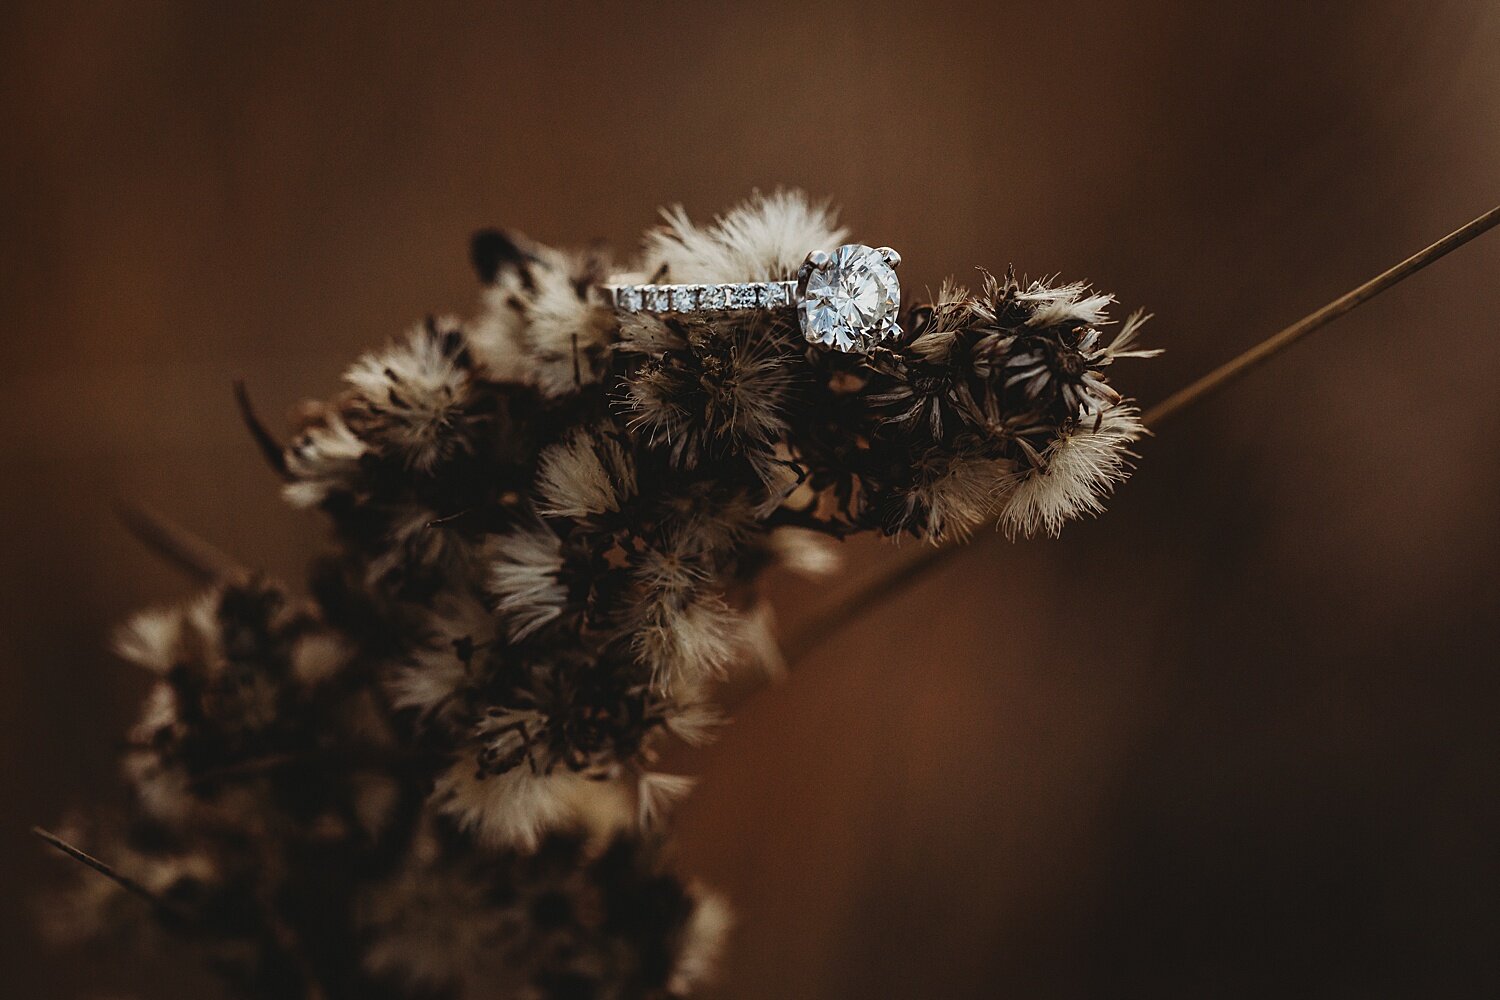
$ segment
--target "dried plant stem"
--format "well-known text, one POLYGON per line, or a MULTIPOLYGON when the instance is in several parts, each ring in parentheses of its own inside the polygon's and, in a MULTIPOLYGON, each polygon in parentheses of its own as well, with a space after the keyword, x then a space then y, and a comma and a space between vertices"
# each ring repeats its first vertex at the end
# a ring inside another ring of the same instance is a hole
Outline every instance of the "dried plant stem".
POLYGON ((1490 229, 1500 224, 1499 205, 1422 250, 1259 343, 1235 358, 1174 393, 1143 414, 1143 422, 1150 428, 1261 364, 1311 333, 1323 327, 1490 229))
POLYGON ((122 874, 106 863, 64 840, 55 834, 41 827, 32 827, 33 834, 60 852, 112 881, 127 891, 145 900, 155 906, 163 906, 162 902, 156 895, 136 881, 122 874))
POLYGON ((243 576, 247 571, 243 566, 214 546, 147 506, 131 502, 122 502, 117 505, 117 515, 130 532, 140 541, 167 561, 200 582, 211 583, 243 576))
MULTIPOLYGON (((158 911, 175 915, 180 918, 184 916, 146 887, 118 871, 112 866, 42 827, 35 826, 31 832, 54 849, 110 880, 124 890, 147 902, 158 911)), ((263 917, 272 936, 293 962, 297 964, 304 978, 305 996, 308 1000, 322 1000, 328 995, 319 982, 315 970, 300 947, 295 935, 276 915, 271 907, 263 905, 263 917)))
POLYGON ((287 480, 289 476, 282 445, 260 420, 255 410, 244 381, 236 380, 233 384, 234 395, 242 420, 261 454, 271 469, 283 480, 287 480))
POLYGON ((804 625, 791 633, 783 644, 784 657, 789 666, 802 661, 845 625, 859 618, 868 610, 925 578, 964 548, 956 545, 926 545, 919 548, 911 555, 903 555, 891 569, 877 573, 871 580, 854 588, 804 625))
MULTIPOLYGON (((1218 390, 1310 334, 1433 263, 1464 244, 1500 224, 1499 205, 1417 253, 1297 321, 1172 395, 1146 412, 1142 421, 1150 429, 1218 390)), ((791 634, 785 644, 787 663, 791 666, 812 652, 844 626, 913 585, 965 549, 949 541, 903 557, 820 612, 791 634)))

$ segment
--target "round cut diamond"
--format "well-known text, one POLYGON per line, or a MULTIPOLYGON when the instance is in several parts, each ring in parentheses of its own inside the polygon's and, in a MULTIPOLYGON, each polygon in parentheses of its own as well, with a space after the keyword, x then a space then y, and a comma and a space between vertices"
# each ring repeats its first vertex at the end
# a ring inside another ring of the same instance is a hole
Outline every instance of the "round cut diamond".
POLYGON ((802 331, 808 340, 844 351, 863 350, 882 340, 899 335, 896 324, 900 301, 899 283, 891 262, 883 252, 869 246, 851 244, 837 247, 822 264, 806 266, 800 289, 799 314, 802 331))

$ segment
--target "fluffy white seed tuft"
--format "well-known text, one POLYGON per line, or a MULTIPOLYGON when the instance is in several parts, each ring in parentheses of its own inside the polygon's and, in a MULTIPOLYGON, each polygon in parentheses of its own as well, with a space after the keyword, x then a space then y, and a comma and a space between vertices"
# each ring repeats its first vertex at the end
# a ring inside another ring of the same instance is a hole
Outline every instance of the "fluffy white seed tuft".
POLYGON ((692 777, 658 772, 642 772, 637 779, 637 823, 641 829, 658 829, 670 808, 689 794, 697 782, 692 777))
POLYGON ((1025 475, 1009 496, 1001 512, 1001 527, 1012 537, 1044 532, 1055 537, 1067 521, 1085 514, 1096 515, 1104 510, 1103 503, 1114 487, 1128 475, 1132 454, 1129 446, 1145 433, 1135 406, 1124 404, 1109 408, 1062 434, 1043 454, 1044 466, 1025 475))
POLYGON ((163 608, 140 612, 127 621, 116 633, 113 644, 114 651, 126 660, 158 674, 165 675, 176 663, 178 646, 182 633, 183 619, 179 608, 163 608))
POLYGON ((536 486, 539 512, 545 515, 578 518, 618 511, 623 501, 635 494, 636 486, 633 464, 619 444, 610 438, 597 438, 584 431, 576 431, 562 442, 549 447, 541 454, 536 486))
POLYGON ((444 709, 452 705, 457 694, 472 682, 483 651, 496 640, 495 621, 478 600, 467 596, 452 596, 437 600, 435 609, 421 626, 421 640, 402 660, 384 673, 382 683, 394 709, 416 709, 419 718, 427 719, 444 714, 444 709))
POLYGON ((578 829, 597 834, 630 827, 634 814, 620 781, 599 781, 563 767, 547 773, 522 765, 501 774, 480 775, 476 758, 472 754, 461 757, 436 779, 432 801, 438 811, 449 816, 485 847, 534 850, 547 831, 578 829))
POLYGON ((366 428, 366 438, 374 438, 401 456, 409 468, 427 472, 467 440, 457 431, 466 422, 472 375, 462 360, 464 347, 457 321, 450 318, 417 326, 405 337, 382 351, 363 356, 343 376, 351 388, 350 418, 366 428))
POLYGON ((721 709, 712 703, 700 702, 687 705, 668 714, 664 721, 664 725, 668 732, 689 746, 698 747, 706 746, 716 738, 719 730, 728 721, 721 709))
POLYGON ((780 565, 799 576, 812 579, 827 577, 838 571, 842 563, 837 543, 824 534, 801 528, 784 527, 774 530, 769 537, 769 544, 780 565))
POLYGON ((652 666, 656 686, 680 697, 689 697, 711 679, 723 679, 743 646, 743 624, 740 616, 729 608, 717 594, 699 592, 684 601, 658 593, 647 593, 643 600, 632 639, 640 662, 652 666))
POLYGON ((669 992, 675 996, 689 995, 714 982, 734 922, 732 912, 726 902, 717 895, 695 887, 694 893, 696 905, 683 934, 680 953, 669 984, 669 992))
POLYGON ((559 616, 565 607, 569 593, 558 577, 564 565, 560 540, 549 528, 539 526, 492 537, 485 544, 484 553, 490 564, 487 585, 488 591, 496 601, 496 610, 506 622, 506 631, 511 640, 520 641, 559 616))
POLYGON ((593 287, 601 282, 608 268, 594 254, 571 254, 511 237, 525 245, 521 257, 501 270, 483 294, 480 313, 469 326, 469 338, 475 357, 495 379, 535 386, 547 396, 563 396, 599 379, 598 362, 617 329, 611 313, 597 297, 593 287))
POLYGON ((358 477, 361 459, 368 453, 368 447, 335 412, 327 412, 322 421, 307 428, 285 452, 289 481, 283 488, 283 495, 293 507, 309 508, 318 506, 335 493, 349 489, 358 477))
POLYGON ((741 282, 790 277, 811 250, 831 250, 843 242, 848 231, 836 225, 834 211, 825 203, 813 203, 800 191, 779 190, 768 196, 758 193, 716 219, 711 226, 701 227, 690 221, 681 205, 663 212, 665 225, 647 234, 642 271, 653 276, 662 271, 675 282, 741 282))
POLYGON ((1014 463, 1007 459, 961 459, 948 463, 940 473, 913 489, 908 502, 925 511, 922 536, 935 543, 946 536, 966 537, 978 526, 990 518, 1001 498, 1014 489, 1019 479, 1014 463))
POLYGON ((1071 323, 1087 326, 1097 326, 1107 321, 1106 310, 1116 301, 1113 295, 1091 291, 1087 283, 1075 282, 1053 287, 1040 280, 1016 296, 1019 301, 1029 303, 1034 311, 1027 322, 1029 326, 1042 328, 1071 323))

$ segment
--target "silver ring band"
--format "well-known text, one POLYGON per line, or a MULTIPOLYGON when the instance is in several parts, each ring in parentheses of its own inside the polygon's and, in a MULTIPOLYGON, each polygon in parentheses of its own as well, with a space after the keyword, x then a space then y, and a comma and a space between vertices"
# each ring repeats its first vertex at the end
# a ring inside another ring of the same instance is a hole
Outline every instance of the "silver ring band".
POLYGON ((718 284, 606 284, 601 287, 607 299, 619 313, 680 314, 795 309, 803 336, 809 342, 845 352, 870 350, 875 344, 903 336, 899 324, 900 290, 895 271, 902 258, 893 248, 846 243, 830 252, 815 250, 808 254, 792 279, 718 284))
POLYGON ((618 311, 627 313, 678 314, 726 312, 756 309, 790 308, 795 304, 797 282, 792 280, 779 281, 714 284, 626 284, 601 286, 609 301, 618 311))

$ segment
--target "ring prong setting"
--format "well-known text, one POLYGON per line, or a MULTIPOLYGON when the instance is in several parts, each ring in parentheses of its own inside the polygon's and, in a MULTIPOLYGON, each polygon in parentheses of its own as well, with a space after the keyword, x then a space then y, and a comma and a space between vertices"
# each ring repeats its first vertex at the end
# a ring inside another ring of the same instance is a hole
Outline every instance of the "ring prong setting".
POLYGON ((895 336, 900 300, 899 284, 891 258, 895 251, 861 244, 847 244, 828 252, 810 252, 799 274, 797 301, 800 326, 807 341, 845 352, 869 350, 872 346, 895 336))
POLYGON ((902 261, 901 255, 893 248, 886 246, 878 247, 876 252, 882 256, 892 269, 899 268, 902 261))

